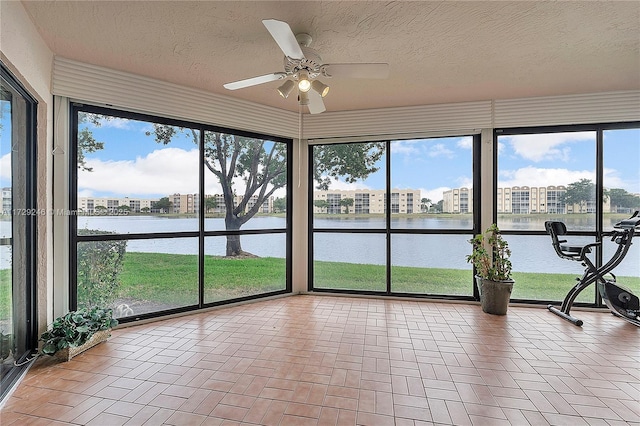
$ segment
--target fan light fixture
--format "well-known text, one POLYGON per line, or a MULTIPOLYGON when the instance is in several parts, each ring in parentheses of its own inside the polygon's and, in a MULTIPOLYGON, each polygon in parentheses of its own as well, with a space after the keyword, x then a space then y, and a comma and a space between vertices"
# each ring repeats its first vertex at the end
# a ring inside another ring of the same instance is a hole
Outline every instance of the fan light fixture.
POLYGON ((287 80, 277 89, 279 94, 284 98, 288 98, 289 95, 295 86, 295 82, 291 80, 287 80))
POLYGON ((300 91, 299 94, 298 98, 300 106, 301 105, 307 105, 309 104, 309 100, 308 93, 305 91, 300 91))
POLYGON ((329 90, 329 86, 325 85, 325 84, 318 80, 314 80, 311 84, 311 86, 314 90, 324 98, 328 94, 329 90))
POLYGON ((307 70, 303 70, 299 72, 298 83, 298 87, 301 92, 305 93, 309 91, 311 87, 311 81, 309 80, 309 76, 307 70))
MULTIPOLYGON (((312 89, 316 92, 323 98, 327 95, 330 87, 318 80, 312 80, 309 75, 309 71, 305 69, 300 69, 295 77, 297 77, 298 95, 298 101, 300 105, 309 105, 310 100, 308 92, 312 89)), ((287 98, 290 94, 296 85, 296 82, 292 80, 286 80, 277 90, 282 97, 287 98)))
POLYGON ((324 63, 318 52, 311 48, 312 37, 306 33, 294 34, 286 22, 273 19, 265 19, 261 21, 284 55, 284 70, 223 84, 223 87, 229 90, 236 90, 254 86, 274 81, 283 80, 277 92, 286 99, 298 85, 298 101, 303 105, 308 105, 309 114, 318 114, 326 111, 323 99, 329 93, 329 87, 315 78, 321 76, 325 78, 361 78, 380 79, 387 78, 389 71, 389 63, 340 63, 336 64, 324 63), (315 90, 309 95, 311 89, 315 90))

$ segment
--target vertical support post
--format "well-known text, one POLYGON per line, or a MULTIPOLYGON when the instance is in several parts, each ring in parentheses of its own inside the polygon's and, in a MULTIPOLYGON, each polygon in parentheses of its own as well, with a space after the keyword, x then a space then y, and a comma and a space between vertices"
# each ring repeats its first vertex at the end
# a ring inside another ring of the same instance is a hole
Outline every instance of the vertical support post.
POLYGON ((481 130, 480 176, 481 209, 480 212, 480 232, 486 229, 497 219, 497 212, 494 211, 495 205, 495 189, 494 181, 496 177, 494 159, 494 144, 493 129, 490 128, 481 130))
POLYGON ((53 250, 54 255, 53 264, 54 285, 53 290, 53 317, 60 316, 69 311, 69 215, 64 213, 69 211, 69 191, 70 155, 69 102, 68 98, 55 96, 54 101, 54 146, 52 152, 53 162, 53 250))
POLYGON ((287 213, 291 215, 292 225, 292 245, 291 249, 292 263, 292 290, 293 294, 306 292, 308 288, 308 276, 307 272, 308 260, 308 249, 309 245, 308 234, 308 208, 308 191, 309 185, 308 178, 309 174, 308 153, 309 147, 307 139, 298 138, 293 140, 293 158, 288 160, 293 164, 292 182, 288 182, 291 186, 292 202, 289 204, 293 207, 287 213))

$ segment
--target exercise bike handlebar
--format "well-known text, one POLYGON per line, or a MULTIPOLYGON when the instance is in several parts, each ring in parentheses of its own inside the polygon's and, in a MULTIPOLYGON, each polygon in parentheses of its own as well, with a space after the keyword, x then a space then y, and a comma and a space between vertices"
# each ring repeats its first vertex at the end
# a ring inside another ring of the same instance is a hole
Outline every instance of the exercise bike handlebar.
POLYGON ((627 230, 630 229, 634 229, 640 227, 640 211, 635 211, 633 215, 628 219, 623 220, 615 224, 614 227, 616 229, 623 229, 627 230))

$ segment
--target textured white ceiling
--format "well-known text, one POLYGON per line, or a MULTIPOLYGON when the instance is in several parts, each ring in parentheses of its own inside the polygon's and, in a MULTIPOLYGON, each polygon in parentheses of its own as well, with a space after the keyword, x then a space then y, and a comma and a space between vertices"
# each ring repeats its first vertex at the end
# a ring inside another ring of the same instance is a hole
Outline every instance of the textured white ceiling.
POLYGON ((296 100, 280 98, 276 92, 277 82, 234 91, 223 89, 224 83, 282 70, 283 54, 260 21, 269 18, 287 21, 295 33, 306 32, 313 36, 312 47, 319 51, 325 63, 358 62, 389 62, 391 74, 387 80, 341 79, 326 80, 332 88, 325 101, 328 111, 333 111, 568 94, 640 89, 640 2, 452 1, 297 1, 166 1, 106 1, 23 1, 24 6, 46 42, 55 54, 71 59, 129 72, 285 109, 297 110, 296 100))

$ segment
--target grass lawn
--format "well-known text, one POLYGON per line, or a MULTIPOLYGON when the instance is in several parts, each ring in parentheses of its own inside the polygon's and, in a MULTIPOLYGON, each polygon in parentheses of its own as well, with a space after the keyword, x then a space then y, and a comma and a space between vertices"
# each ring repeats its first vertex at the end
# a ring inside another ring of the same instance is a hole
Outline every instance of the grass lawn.
MULTIPOLYGON (((192 304, 197 302, 197 257, 193 255, 179 255, 126 252, 121 279, 121 297, 171 303, 192 304)), ((208 302, 251 294, 255 294, 284 289, 285 285, 285 260, 280 258, 254 258, 232 259, 208 256, 205 260, 205 300, 208 302)), ((393 266, 392 271, 392 291, 397 292, 435 294, 472 295, 472 270, 405 267, 393 266)), ((386 272, 384 266, 376 265, 315 261, 314 266, 314 281, 317 288, 385 291, 386 286, 386 272)), ((522 299, 561 300, 575 283, 575 274, 518 273, 513 276, 516 281, 512 298, 522 299)), ((618 281, 640 295, 640 277, 619 277, 618 281)), ((592 302, 594 289, 590 288, 583 292, 579 301, 592 302)))
MULTIPOLYGON (((147 300, 175 306, 184 306, 198 303, 198 267, 196 255, 182 255, 151 253, 127 252, 124 257, 123 270, 120 276, 121 284, 119 297, 124 299, 147 300)), ((211 256, 205 256, 205 303, 284 289, 286 285, 286 264, 284 259, 276 258, 255 258, 229 259, 211 256)))
MULTIPOLYGON (((11 269, 0 269, 0 320, 10 319, 12 298, 11 296, 12 288, 12 284, 11 269)), ((1 330, 6 334, 7 330, 1 330)))
MULTIPOLYGON (((126 252, 124 259, 123 270, 120 276, 121 284, 118 297, 122 299, 154 302, 161 305, 182 306, 198 304, 198 273, 197 256, 150 253, 126 252)), ((285 288, 286 267, 285 260, 280 258, 253 258, 231 259, 207 256, 205 260, 205 303, 280 290, 285 288)), ((416 293, 446 295, 472 295, 472 270, 404 267, 394 266, 392 270, 392 291, 402 293, 416 293)), ((371 290, 382 291, 386 289, 386 271, 384 266, 376 265, 315 261, 314 266, 314 280, 316 287, 330 289, 371 290)), ((512 297, 517 299, 562 300, 575 282, 575 274, 520 273, 516 272, 513 276, 515 283, 512 297)), ((11 294, 11 270, 0 270, 0 319, 10 316, 11 294)), ((638 295, 640 294, 640 277, 618 277, 618 281, 638 295)), ((581 293, 578 301, 593 303, 593 286, 581 293)))

